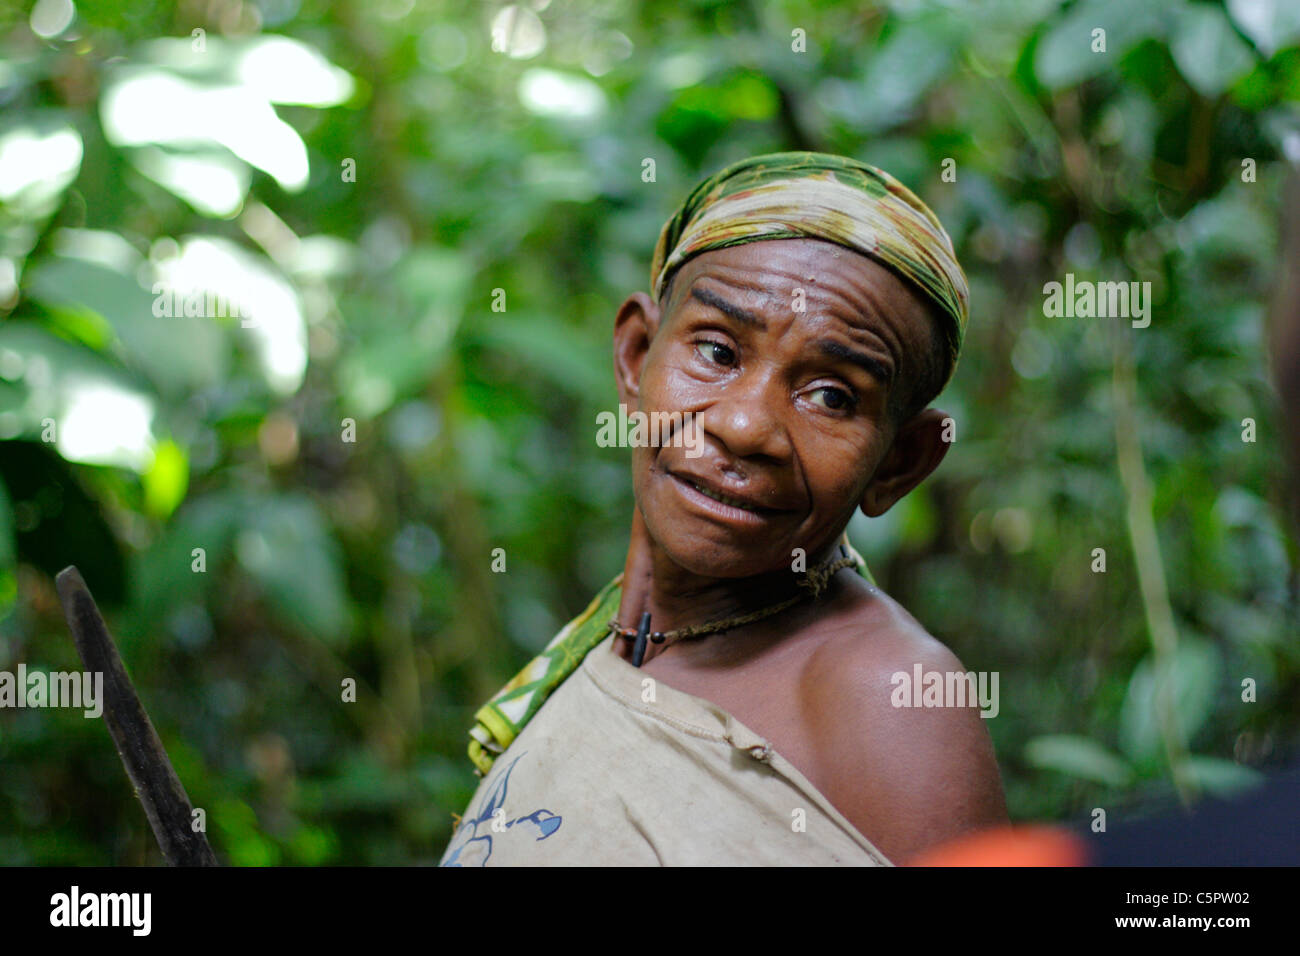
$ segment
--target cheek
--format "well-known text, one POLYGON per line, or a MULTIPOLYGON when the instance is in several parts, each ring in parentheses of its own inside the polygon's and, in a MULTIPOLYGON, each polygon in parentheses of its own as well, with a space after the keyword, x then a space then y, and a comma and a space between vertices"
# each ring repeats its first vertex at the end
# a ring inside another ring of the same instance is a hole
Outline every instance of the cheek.
POLYGON ((801 445, 800 455, 813 499, 819 510, 838 511, 855 509, 879 463, 880 457, 878 435, 873 431, 868 434, 849 437, 824 437, 801 445))
POLYGON ((688 352, 678 344, 657 344, 652 347, 642 373, 640 387, 640 408, 645 411, 666 410, 687 410, 706 400, 710 388, 716 390, 717 386, 700 381, 687 372, 682 363, 689 360, 688 352))
POLYGON ((660 543, 671 542, 678 531, 676 524, 671 518, 674 506, 666 482, 672 480, 656 470, 655 449, 647 447, 632 448, 632 479, 634 500, 651 538, 660 543))
POLYGON ((653 466, 653 459, 652 455, 657 449, 645 446, 634 446, 631 450, 631 463, 634 485, 634 490, 639 496, 642 490, 641 484, 653 466))
POLYGON ((659 335, 652 342, 641 371, 640 380, 641 405, 646 410, 658 407, 658 398, 663 391, 667 371, 665 360, 665 337, 662 329, 659 335))

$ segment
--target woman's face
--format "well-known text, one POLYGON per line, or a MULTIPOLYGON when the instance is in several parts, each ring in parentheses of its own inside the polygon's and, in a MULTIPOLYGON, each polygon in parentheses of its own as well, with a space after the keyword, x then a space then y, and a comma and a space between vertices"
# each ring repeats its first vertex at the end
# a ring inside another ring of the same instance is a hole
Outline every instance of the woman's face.
POLYGON ((633 451, 634 495, 651 537, 682 568, 711 577, 745 577, 790 566, 795 547, 811 559, 836 540, 866 493, 897 431, 889 412, 891 392, 910 389, 917 350, 930 348, 931 322, 923 301, 889 270, 860 254, 817 239, 784 239, 755 242, 705 253, 687 262, 675 276, 667 303, 641 355, 637 390, 623 399, 641 411, 675 413, 703 434, 633 451))

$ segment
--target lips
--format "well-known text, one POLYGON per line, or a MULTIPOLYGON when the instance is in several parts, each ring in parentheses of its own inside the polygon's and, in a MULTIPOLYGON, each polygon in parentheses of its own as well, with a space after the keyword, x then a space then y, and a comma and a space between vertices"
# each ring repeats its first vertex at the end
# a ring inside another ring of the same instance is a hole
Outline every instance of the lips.
POLYGON ((692 482, 692 486, 703 494, 721 503, 751 511, 757 511, 757 508, 741 500, 714 491, 706 487, 692 482))
POLYGON ((787 509, 779 509, 766 506, 751 497, 738 495, 733 491, 728 491, 718 487, 715 483, 706 481, 695 476, 675 473, 669 473, 676 481, 703 496, 722 505, 758 516, 766 517, 784 513, 787 509))

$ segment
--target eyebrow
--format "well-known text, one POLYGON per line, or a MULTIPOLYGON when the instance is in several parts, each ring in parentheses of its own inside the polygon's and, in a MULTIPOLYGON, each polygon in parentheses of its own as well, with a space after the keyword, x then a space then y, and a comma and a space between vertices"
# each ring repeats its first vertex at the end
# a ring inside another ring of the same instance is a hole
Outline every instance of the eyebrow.
POLYGON ((831 340, 820 340, 814 344, 822 353, 828 356, 849 362, 863 369, 879 381, 882 385, 888 386, 892 384, 892 376, 888 367, 883 363, 869 354, 852 349, 839 342, 831 340))
MULTIPOLYGON (((891 386, 893 377, 889 367, 871 355, 848 347, 837 341, 824 339, 814 344, 825 355, 851 363, 863 369, 885 386, 891 386)), ((724 299, 705 288, 692 286, 690 292, 691 297, 743 323, 765 330, 767 325, 759 316, 724 299)))
POLYGON ((690 293, 691 297, 743 323, 754 326, 762 330, 766 329, 766 322, 755 314, 736 305, 703 288, 692 286, 690 293))

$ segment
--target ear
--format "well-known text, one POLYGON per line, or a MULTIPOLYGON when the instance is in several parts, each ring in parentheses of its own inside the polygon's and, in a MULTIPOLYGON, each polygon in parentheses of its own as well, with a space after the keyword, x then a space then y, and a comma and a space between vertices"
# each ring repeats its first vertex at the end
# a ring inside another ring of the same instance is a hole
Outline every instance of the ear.
POLYGON ((870 517, 879 517, 935 470, 948 452, 951 443, 944 440, 945 422, 950 416, 942 410, 931 408, 919 413, 899 427, 890 449, 879 465, 862 498, 861 510, 870 517))
POLYGON ((637 406, 641 370, 660 322, 660 310, 658 304, 645 292, 636 292, 628 297, 618 311, 615 322, 613 347, 615 377, 621 403, 633 409, 637 406))

